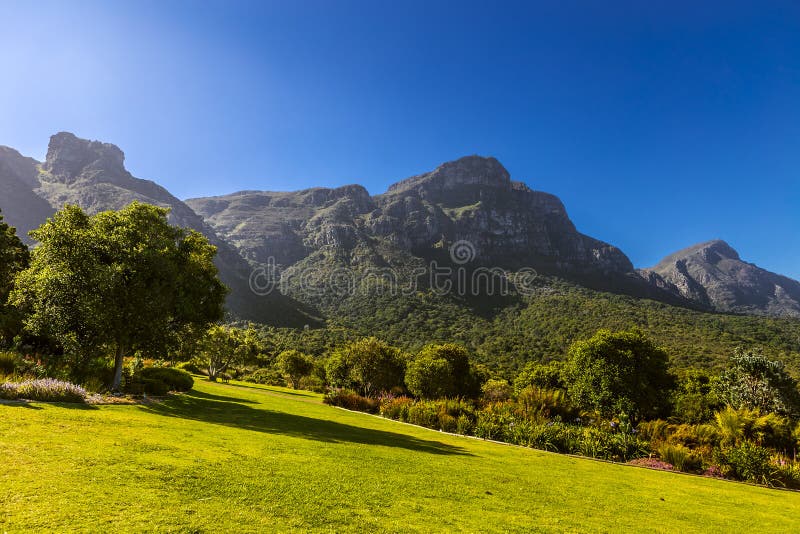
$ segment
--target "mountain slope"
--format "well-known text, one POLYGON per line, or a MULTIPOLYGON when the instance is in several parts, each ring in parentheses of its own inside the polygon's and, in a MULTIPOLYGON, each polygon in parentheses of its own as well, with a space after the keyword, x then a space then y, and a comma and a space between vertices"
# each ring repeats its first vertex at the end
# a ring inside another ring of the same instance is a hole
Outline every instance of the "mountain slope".
POLYGON ((749 314, 800 317, 800 282, 771 272, 742 260, 737 251, 724 241, 715 240, 689 247, 666 257, 654 267, 642 271, 654 282, 675 293, 719 311, 749 314))

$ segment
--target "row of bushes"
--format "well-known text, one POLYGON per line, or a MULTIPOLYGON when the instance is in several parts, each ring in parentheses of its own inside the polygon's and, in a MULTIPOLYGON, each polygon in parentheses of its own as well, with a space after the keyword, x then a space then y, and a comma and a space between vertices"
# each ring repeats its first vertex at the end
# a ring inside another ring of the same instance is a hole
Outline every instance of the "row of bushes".
POLYGON ((83 388, 69 382, 46 378, 16 382, 7 382, 0 384, 0 399, 7 400, 28 400, 50 402, 62 402, 81 403, 86 401, 87 393, 83 388))
MULTIPOLYGON (((507 401, 479 403, 458 399, 418 400, 407 397, 386 395, 378 399, 364 397, 352 391, 343 389, 333 391, 324 397, 327 404, 381 415, 388 418, 437 430, 488 439, 555 452, 574 454, 620 462, 631 462, 646 466, 742 480, 761 484, 800 488, 800 464, 766 447, 786 444, 786 426, 789 422, 774 415, 756 416, 756 421, 749 424, 752 434, 746 433, 747 423, 741 424, 742 433, 731 437, 721 424, 671 424, 659 420, 642 423, 636 428, 625 418, 612 421, 575 417, 569 423, 562 420, 562 414, 554 414, 551 408, 543 409, 546 392, 533 389, 520 394, 517 401, 507 401)), ((721 420, 733 417, 724 413, 718 416, 721 420)))

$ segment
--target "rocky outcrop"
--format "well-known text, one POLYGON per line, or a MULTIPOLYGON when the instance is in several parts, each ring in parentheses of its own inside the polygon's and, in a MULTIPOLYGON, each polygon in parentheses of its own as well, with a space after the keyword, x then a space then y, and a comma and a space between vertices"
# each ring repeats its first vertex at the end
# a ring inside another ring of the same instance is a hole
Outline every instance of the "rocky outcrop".
POLYGON ((752 314, 800 317, 800 282, 768 271, 742 260, 736 250, 723 240, 715 240, 689 247, 666 257, 654 267, 642 270, 642 276, 665 289, 699 304, 717 311, 752 314))

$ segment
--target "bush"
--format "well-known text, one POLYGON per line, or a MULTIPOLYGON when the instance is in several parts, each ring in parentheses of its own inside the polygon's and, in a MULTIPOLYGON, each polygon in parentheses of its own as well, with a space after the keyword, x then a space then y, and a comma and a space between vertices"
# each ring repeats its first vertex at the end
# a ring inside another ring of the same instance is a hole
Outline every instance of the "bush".
POLYGON ((379 401, 375 399, 364 397, 350 390, 340 389, 331 392, 324 397, 323 402, 328 405, 340 407, 352 410, 370 413, 377 413, 379 405, 379 401))
POLYGON ((85 402, 87 394, 85 390, 79 386, 68 382, 52 379, 38 379, 19 382, 8 382, 0 385, 0 398, 7 400, 23 399, 30 400, 48 402, 67 402, 80 403, 85 402))
MULTIPOLYGON (((177 391, 188 391, 193 387, 194 381, 191 375, 186 371, 174 368, 162 367, 149 367, 141 370, 140 375, 144 383, 145 380, 156 381, 161 381, 167 386, 168 390, 177 391)), ((156 395, 160 393, 151 392, 145 388, 145 392, 156 395)), ((158 388, 157 385, 152 387, 158 388)))
POLYGON ((695 470, 699 468, 699 464, 693 456, 691 450, 682 445, 678 445, 667 443, 663 443, 658 449, 659 456, 663 461, 672 465, 677 470, 686 472, 695 470))
POLYGON ((281 374, 277 370, 266 368, 260 368, 247 375, 243 376, 242 380, 247 382, 268 385, 284 387, 287 385, 285 380, 281 374))
POLYGON ((193 374, 202 374, 202 371, 196 363, 192 361, 185 362, 181 362, 174 366, 175 369, 179 369, 193 374))
POLYGON ((9 352, 0 352, 0 375, 13 375, 15 372, 18 365, 20 359, 15 353, 9 352))
POLYGON ((506 380, 491 379, 484 383, 481 389, 482 391, 483 399, 490 402, 496 402, 508 400, 513 395, 513 389, 506 380))
POLYGON ((140 382, 144 393, 156 396, 162 396, 167 394, 171 389, 170 385, 163 381, 158 379, 145 378, 141 378, 140 382))
POLYGON ((387 396, 380 399, 380 414, 384 417, 405 422, 408 422, 408 414, 410 406, 414 404, 414 400, 404 396, 399 397, 387 396))
POLYGON ((303 377, 299 380, 299 389, 308 391, 312 391, 318 393, 324 393, 326 390, 325 385, 323 380, 317 376, 311 375, 303 377))
POLYGON ((773 485, 778 479, 778 470, 771 464, 769 450, 750 442, 745 441, 739 445, 719 453, 718 459, 725 469, 726 474, 739 480, 769 485, 773 485))

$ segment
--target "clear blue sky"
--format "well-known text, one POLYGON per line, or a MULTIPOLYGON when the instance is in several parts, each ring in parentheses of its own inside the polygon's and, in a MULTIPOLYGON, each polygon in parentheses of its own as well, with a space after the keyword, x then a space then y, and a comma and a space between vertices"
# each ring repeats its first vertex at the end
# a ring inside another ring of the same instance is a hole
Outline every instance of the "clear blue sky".
POLYGON ((796 2, 676 1, 498 3, 385 1, 183 2, 11 2, 0 0, 0 142, 42 159, 49 135, 61 130, 118 144, 126 153, 128 168, 137 176, 156 180, 182 198, 251 189, 285 190, 359 182, 378 194, 390 183, 469 153, 497 156, 516 179, 561 197, 579 230, 621 247, 638 266, 647 266, 676 249, 713 238, 727 239, 748 261, 800 279, 800 5, 796 2))

